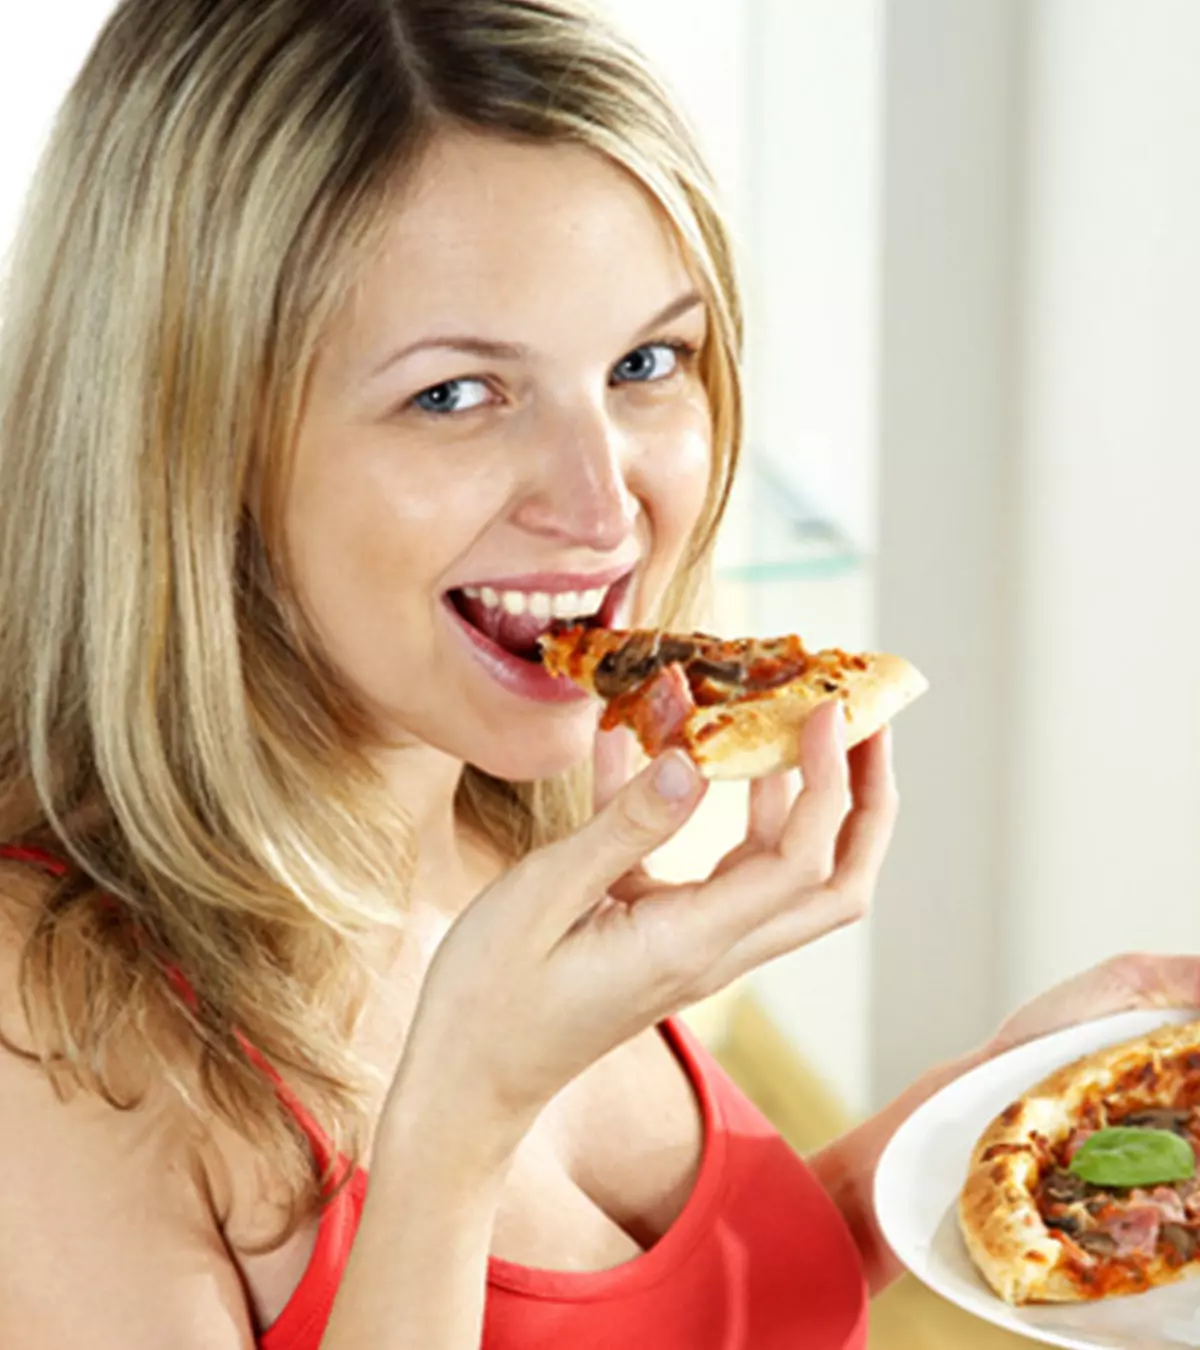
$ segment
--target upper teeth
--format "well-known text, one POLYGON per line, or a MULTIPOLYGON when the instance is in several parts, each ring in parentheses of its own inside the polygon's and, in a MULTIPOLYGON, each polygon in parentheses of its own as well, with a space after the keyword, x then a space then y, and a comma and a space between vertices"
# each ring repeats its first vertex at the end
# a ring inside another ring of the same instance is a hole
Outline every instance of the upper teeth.
POLYGON ((608 588, 602 587, 581 592, 571 591, 553 593, 532 591, 498 591, 490 587, 463 587, 463 594, 469 598, 479 600, 489 608, 502 608, 511 615, 530 614, 538 619, 588 617, 597 613, 603 604, 608 588))

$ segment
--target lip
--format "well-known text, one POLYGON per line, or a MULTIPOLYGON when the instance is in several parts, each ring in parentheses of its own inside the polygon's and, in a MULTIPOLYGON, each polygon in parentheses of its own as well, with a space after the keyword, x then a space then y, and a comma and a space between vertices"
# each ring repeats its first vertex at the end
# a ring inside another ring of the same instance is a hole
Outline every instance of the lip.
POLYGON ((453 590, 488 587, 497 591, 509 590, 516 591, 555 593, 590 590, 610 587, 633 573, 637 562, 631 562, 621 566, 594 573, 543 572, 501 577, 492 577, 467 581, 449 588, 453 590))
MULTIPOLYGON (((544 704, 577 704, 589 700, 589 695, 569 678, 550 676, 544 668, 511 654, 465 620, 457 611, 447 593, 442 598, 442 604, 452 626, 469 646, 470 653, 490 676, 505 690, 523 699, 544 704)), ((610 626, 617 611, 627 598, 630 586, 622 583, 632 580, 633 568, 625 568, 614 575, 617 584, 606 598, 601 621, 610 626)), ((576 589, 579 579, 572 575, 570 585, 558 589, 576 589)), ((501 589, 496 581, 479 583, 501 589)), ((509 583, 508 589, 522 589, 509 583)), ((565 577, 569 574, 542 574, 565 577)))

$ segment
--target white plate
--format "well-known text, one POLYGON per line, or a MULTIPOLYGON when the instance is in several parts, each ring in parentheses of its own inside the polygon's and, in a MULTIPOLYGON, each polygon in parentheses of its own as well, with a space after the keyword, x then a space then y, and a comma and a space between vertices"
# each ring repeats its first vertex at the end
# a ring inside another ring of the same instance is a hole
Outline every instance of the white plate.
POLYGON ((1118 1014, 1067 1029, 1018 1047, 964 1074, 925 1102, 897 1131, 880 1160, 875 1183, 875 1201, 880 1226, 891 1248, 909 1270, 938 1294, 988 1322, 1044 1343, 1082 1350, 1196 1350, 1200 1345, 1200 1277, 1150 1292, 1087 1304, 1010 1307, 994 1294, 972 1264, 958 1229, 956 1207, 972 1149, 986 1126, 1004 1107, 1056 1068, 1094 1050, 1146 1033, 1158 1026, 1196 1019, 1200 1011, 1154 1010, 1118 1014))

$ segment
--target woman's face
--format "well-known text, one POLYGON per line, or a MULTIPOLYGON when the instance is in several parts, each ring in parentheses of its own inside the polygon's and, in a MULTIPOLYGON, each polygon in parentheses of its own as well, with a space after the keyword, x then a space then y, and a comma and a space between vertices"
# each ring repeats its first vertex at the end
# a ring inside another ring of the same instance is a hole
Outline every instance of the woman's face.
POLYGON ((341 672, 368 702, 386 735, 427 744, 510 780, 556 774, 586 754, 596 723, 596 704, 545 675, 535 660, 536 636, 556 618, 598 614, 610 627, 636 620, 659 600, 705 502, 711 466, 711 416, 695 358, 706 337, 706 309, 674 237, 643 189, 601 155, 577 146, 531 145, 456 131, 437 140, 399 202, 386 247, 369 268, 322 350, 306 412, 286 513, 288 560, 302 604, 341 672))

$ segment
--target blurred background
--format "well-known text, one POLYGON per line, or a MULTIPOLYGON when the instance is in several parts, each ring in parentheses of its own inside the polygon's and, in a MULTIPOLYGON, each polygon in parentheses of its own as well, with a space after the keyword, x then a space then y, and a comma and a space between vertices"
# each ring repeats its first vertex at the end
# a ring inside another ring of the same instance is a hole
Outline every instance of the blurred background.
MULTIPOLYGON (((896 725, 903 820, 872 918, 754 975, 693 1014, 693 1023, 802 1148, 811 1148, 890 1098, 929 1066, 984 1041, 1010 1008, 1065 976, 1122 949, 1200 952, 1200 703, 1190 697, 1200 656, 1192 593, 1200 572, 1200 1, 1183 0, 603 0, 674 85, 715 165, 738 237, 749 306, 750 443, 742 480, 720 543, 714 622, 730 634, 798 631, 809 644, 895 649, 924 669, 934 689, 896 725)), ((0 17, 0 247, 6 245, 53 110, 111 7, 109 0, 56 0, 53 6, 6 6, 0 17)), ((875 1350, 1017 1344, 904 1282, 878 1305, 875 1350)), ((745 789, 715 789, 700 818, 658 861, 663 872, 695 875, 740 837, 745 789)))

